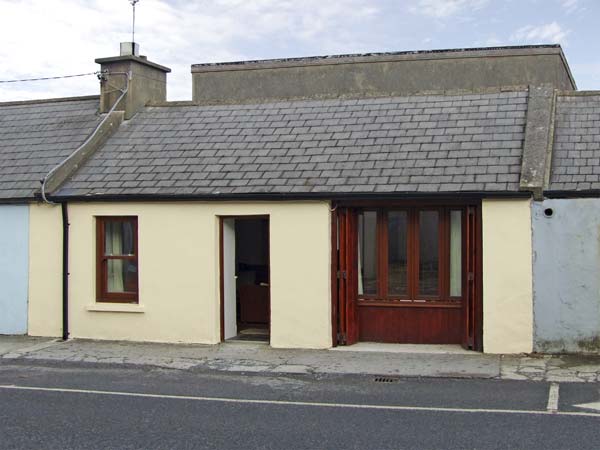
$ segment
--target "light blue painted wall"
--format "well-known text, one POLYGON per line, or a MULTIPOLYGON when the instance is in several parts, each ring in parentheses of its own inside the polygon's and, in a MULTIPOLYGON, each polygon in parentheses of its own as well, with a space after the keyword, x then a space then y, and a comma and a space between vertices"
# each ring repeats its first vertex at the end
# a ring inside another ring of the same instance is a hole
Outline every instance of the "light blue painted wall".
POLYGON ((28 279, 29 231, 29 205, 0 205, 0 334, 27 334, 28 279))
POLYGON ((534 260, 533 264, 534 284, 534 350, 542 352, 600 352, 600 199, 548 199, 533 204, 532 219, 534 260), (549 218, 543 213, 547 209, 552 209, 553 215, 549 218))

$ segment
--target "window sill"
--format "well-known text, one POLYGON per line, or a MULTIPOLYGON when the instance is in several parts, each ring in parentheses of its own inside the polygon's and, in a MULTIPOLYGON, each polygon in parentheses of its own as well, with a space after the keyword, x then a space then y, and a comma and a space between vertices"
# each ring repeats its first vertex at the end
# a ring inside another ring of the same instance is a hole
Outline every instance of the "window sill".
POLYGON ((137 304, 130 304, 108 303, 94 303, 86 307, 87 311, 96 312, 111 312, 134 313, 145 313, 145 307, 141 305, 137 304))

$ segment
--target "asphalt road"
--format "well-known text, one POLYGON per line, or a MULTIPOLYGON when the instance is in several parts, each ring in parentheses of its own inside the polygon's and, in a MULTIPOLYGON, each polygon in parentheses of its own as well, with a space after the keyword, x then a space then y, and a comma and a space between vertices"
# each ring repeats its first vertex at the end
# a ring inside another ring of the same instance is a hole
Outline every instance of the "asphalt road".
POLYGON ((600 401, 600 386, 596 384, 562 384, 551 388, 551 384, 519 381, 433 379, 396 379, 386 382, 375 381, 374 377, 350 376, 317 377, 304 375, 279 377, 249 374, 231 374, 112 366, 1 362, 0 367, 0 449, 184 449, 190 448, 231 449, 569 449, 600 449, 600 411, 574 405, 600 401))

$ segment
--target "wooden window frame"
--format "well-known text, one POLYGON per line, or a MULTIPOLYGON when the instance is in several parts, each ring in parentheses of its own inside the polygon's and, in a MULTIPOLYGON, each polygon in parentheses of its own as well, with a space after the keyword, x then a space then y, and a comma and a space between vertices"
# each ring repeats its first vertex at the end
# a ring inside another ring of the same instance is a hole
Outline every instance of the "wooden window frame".
POLYGON ((376 294, 358 294, 359 303, 375 305, 404 306, 422 305, 427 306, 441 306, 446 305, 459 307, 465 293, 465 258, 466 254, 465 239, 466 206, 460 204, 444 206, 422 204, 424 205, 402 205, 376 208, 368 207, 358 209, 359 214, 369 211, 377 211, 376 240, 376 271, 378 278, 376 294), (420 293, 419 272, 420 246, 419 215, 421 211, 438 211, 438 286, 436 295, 424 295, 420 293), (389 238, 389 213, 396 211, 406 211, 407 215, 407 288, 405 294, 397 295, 389 295, 389 260, 388 248, 389 238), (461 211, 461 274, 461 296, 450 296, 450 211, 461 211))
POLYGON ((104 303, 139 303, 139 276, 138 253, 138 220, 137 216, 96 216, 96 301, 104 303), (105 255, 105 226, 107 222, 131 222, 133 226, 133 239, 134 255, 105 255), (112 260, 122 260, 135 261, 138 268, 135 292, 108 292, 108 266, 107 261, 112 260))

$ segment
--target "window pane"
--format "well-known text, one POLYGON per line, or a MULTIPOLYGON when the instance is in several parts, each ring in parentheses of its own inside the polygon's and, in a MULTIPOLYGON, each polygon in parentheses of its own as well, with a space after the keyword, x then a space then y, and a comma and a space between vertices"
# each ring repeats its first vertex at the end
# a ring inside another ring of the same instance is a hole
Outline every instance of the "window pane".
POLYGON ((376 235, 377 213, 373 211, 367 211, 358 215, 358 259, 359 269, 358 291, 359 295, 368 294, 377 294, 377 274, 376 251, 376 235))
POLYGON ((112 293, 135 292, 137 291, 137 262, 128 260, 116 259, 109 259, 107 262, 107 291, 112 293))
POLYGON ((134 255, 134 230, 132 222, 128 221, 105 221, 105 255, 134 255))
POLYGON ((437 211, 420 211, 419 216, 419 245, 420 249, 419 258, 419 293, 422 295, 438 295, 439 265, 439 229, 438 225, 439 221, 439 215, 437 211))
POLYGON ((462 212, 459 210, 450 211, 450 296, 461 296, 462 292, 462 212))
POLYGON ((407 211, 390 211, 388 214, 388 295, 403 295, 407 293, 407 211))

